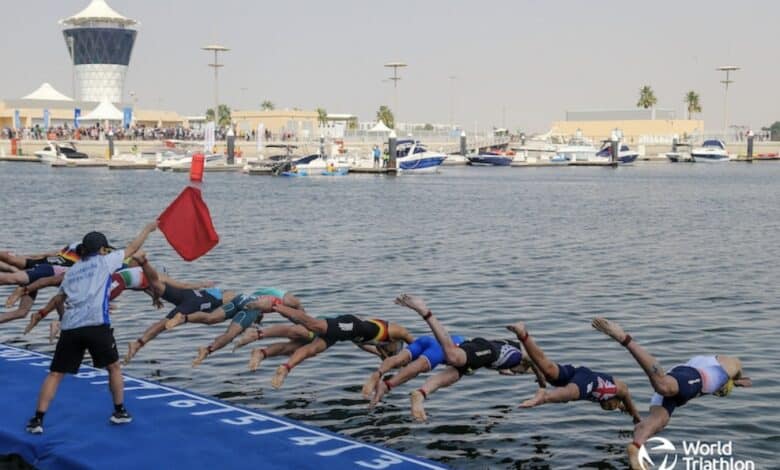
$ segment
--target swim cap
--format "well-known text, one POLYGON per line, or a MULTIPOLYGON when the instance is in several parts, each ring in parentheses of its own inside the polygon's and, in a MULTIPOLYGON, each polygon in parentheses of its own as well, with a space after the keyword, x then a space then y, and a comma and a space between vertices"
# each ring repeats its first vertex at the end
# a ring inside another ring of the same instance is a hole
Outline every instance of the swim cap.
POLYGON ((497 360, 492 365, 493 368, 498 369, 510 369, 520 364, 522 359, 522 354, 521 350, 518 346, 514 345, 512 341, 507 341, 502 344, 497 360))
POLYGON ((720 397, 724 397, 730 394, 732 391, 734 387, 734 381, 731 379, 729 379, 724 386, 720 388, 720 389, 713 393, 713 395, 720 397))

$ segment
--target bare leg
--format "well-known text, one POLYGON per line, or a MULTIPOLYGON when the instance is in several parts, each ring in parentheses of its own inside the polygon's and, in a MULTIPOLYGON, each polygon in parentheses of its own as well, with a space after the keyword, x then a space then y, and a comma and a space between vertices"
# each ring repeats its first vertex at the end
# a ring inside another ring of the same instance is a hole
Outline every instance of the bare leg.
POLYGON ((447 369, 428 378, 421 388, 412 392, 410 395, 412 417, 419 422, 423 422, 427 420, 427 416, 425 412, 423 403, 426 398, 440 388, 447 387, 455 383, 460 379, 460 375, 457 369, 453 367, 448 367, 447 369))
POLYGON ((222 322, 226 319, 225 312, 221 307, 211 312, 194 312, 186 315, 180 312, 178 312, 170 319, 166 321, 166 330, 172 329, 184 323, 195 323, 208 324, 210 325, 222 322))
POLYGON ((297 349, 292 355, 288 362, 278 367, 272 380, 272 386, 277 389, 281 387, 286 377, 290 373, 291 369, 299 364, 309 357, 313 357, 327 349, 327 344, 321 338, 317 338, 312 342, 304 346, 297 349))
POLYGON ((661 406, 651 406, 649 415, 643 420, 635 426, 634 433, 634 441, 628 445, 627 451, 631 468, 637 470, 641 469, 639 462, 639 448, 651 437, 664 429, 670 420, 668 412, 661 406))
POLYGON ((245 329, 240 324, 236 323, 231 323, 226 332, 218 337, 208 346, 199 348, 197 358, 192 362, 193 367, 197 367, 207 356, 213 352, 222 348, 229 343, 245 329))
POLYGON ((422 373, 427 372, 431 370, 429 362, 426 358, 421 356, 404 367, 395 375, 386 381, 378 381, 373 396, 370 403, 369 408, 373 408, 383 397, 389 390, 405 383, 422 373))
POLYGON ((28 258, 20 256, 15 255, 10 252, 6 251, 0 251, 0 262, 5 266, 1 269, 6 271, 13 272, 17 270, 22 270, 25 268, 26 264, 28 258))
POLYGON ((327 330, 327 324, 326 320, 312 317, 302 310, 291 308, 284 305, 276 305, 273 309, 293 322, 301 325, 309 330, 319 334, 324 334, 327 330))
POLYGON ((529 335, 526 327, 522 322, 518 322, 506 328, 514 332, 521 340, 530 358, 534 362, 544 375, 547 381, 552 381, 557 380, 559 373, 559 369, 557 364, 547 358, 543 351, 535 342, 533 338, 529 335))
POLYGON ((64 373, 54 372, 49 372, 49 373, 44 380, 39 394, 36 411, 42 412, 46 412, 51 402, 56 394, 57 389, 64 376, 64 373))
POLYGON ((106 367, 109 374, 109 386, 114 405, 124 404, 124 383, 120 365, 118 361, 117 361, 106 367))
POLYGON ((128 344, 128 352, 125 358, 125 364, 128 364, 141 348, 142 347, 157 336, 162 332, 165 331, 165 326, 166 320, 164 319, 157 322, 147 329, 140 338, 128 344))
POLYGON ((17 286, 7 299, 5 303, 5 307, 8 308, 12 307, 19 299, 27 293, 25 286, 17 286))
POLYGON ((417 312, 428 324, 436 338, 437 342, 441 345, 446 357, 447 364, 457 367, 465 365, 467 361, 467 357, 465 351, 455 345, 446 329, 431 312, 421 298, 405 294, 403 294, 394 301, 399 305, 405 306, 417 312))
POLYGON ((24 318, 28 314, 31 309, 34 302, 32 297, 24 295, 21 299, 19 307, 15 310, 6 312, 0 315, 0 324, 14 320, 24 318))
POLYGON ((374 395, 376 385, 387 371, 406 365, 411 361, 411 353, 407 348, 396 355, 388 357, 380 364, 379 368, 368 377, 362 389, 362 394, 364 398, 369 399, 374 395))
POLYGON ((0 273, 0 285, 22 285, 29 284, 29 277, 25 271, 16 271, 18 272, 6 273, 0 273))
POLYGON ((262 334, 260 329, 256 327, 252 327, 247 329, 246 329, 244 333, 240 339, 234 343, 233 352, 237 349, 246 345, 252 342, 262 340, 262 334))
POLYGON ((313 333, 305 327, 301 325, 274 325, 267 328, 262 329, 262 338, 282 337, 297 340, 304 340, 308 341, 314 337, 313 333))
POLYGON ((645 350, 624 331, 619 325, 604 318, 599 317, 593 320, 592 324, 595 329, 604 333, 622 344, 628 340, 628 342, 625 346, 635 359, 647 375, 655 391, 664 397, 675 396, 679 391, 678 385, 675 378, 667 375, 656 359, 645 350))
POLYGON ((298 348, 302 347, 305 343, 293 341, 282 343, 274 343, 265 348, 255 348, 252 352, 249 364, 249 370, 253 372, 256 371, 262 361, 270 357, 282 355, 292 355, 298 348))
POLYGON ((0 271, 9 272, 15 272, 19 270, 17 267, 13 266, 10 264, 3 262, 5 261, 0 261, 0 271))

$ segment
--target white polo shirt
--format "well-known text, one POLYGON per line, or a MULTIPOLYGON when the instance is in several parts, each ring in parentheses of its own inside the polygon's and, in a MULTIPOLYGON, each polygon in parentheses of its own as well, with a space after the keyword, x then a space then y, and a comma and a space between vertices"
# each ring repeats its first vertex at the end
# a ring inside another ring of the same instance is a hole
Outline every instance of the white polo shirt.
POLYGON ((117 250, 104 256, 98 255, 91 256, 76 263, 66 273, 60 287, 60 292, 66 294, 65 307, 61 325, 63 331, 83 327, 110 324, 109 311, 108 307, 111 287, 111 277, 114 272, 121 268, 125 256, 123 250, 117 250))

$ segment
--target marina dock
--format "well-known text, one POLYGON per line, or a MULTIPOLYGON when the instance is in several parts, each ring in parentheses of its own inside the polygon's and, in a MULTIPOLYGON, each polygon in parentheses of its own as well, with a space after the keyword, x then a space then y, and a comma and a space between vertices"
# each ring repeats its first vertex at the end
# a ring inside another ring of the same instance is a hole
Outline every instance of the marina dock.
POLYGON ((3 399, 0 408, 0 455, 18 455, 37 469, 90 468, 109 468, 113 470, 154 468, 313 469, 333 468, 441 469, 445 467, 432 462, 359 441, 268 413, 234 406, 215 399, 141 379, 125 376, 125 403, 134 421, 125 425, 111 425, 108 420, 112 407, 108 391, 106 371, 83 366, 78 374, 64 379, 44 422, 44 433, 38 436, 27 433, 23 428, 34 410, 39 387, 47 373, 51 356, 0 344, 0 374, 3 378, 3 399))

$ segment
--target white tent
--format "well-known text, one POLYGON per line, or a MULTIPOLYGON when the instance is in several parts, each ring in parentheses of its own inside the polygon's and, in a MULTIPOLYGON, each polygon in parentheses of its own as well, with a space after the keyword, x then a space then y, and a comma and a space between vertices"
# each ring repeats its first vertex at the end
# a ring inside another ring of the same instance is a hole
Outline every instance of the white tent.
POLYGON ((61 93, 55 89, 48 83, 43 83, 40 87, 31 93, 21 98, 27 100, 56 101, 73 101, 73 99, 61 93))
POLYGON ((391 131, 391 129, 386 126, 383 121, 379 120, 377 123, 374 127, 369 130, 369 132, 386 133, 392 132, 391 131))
POLYGON ((107 101, 102 101, 96 108, 86 115, 79 118, 83 121, 122 121, 124 117, 123 112, 119 110, 111 103, 107 101))

